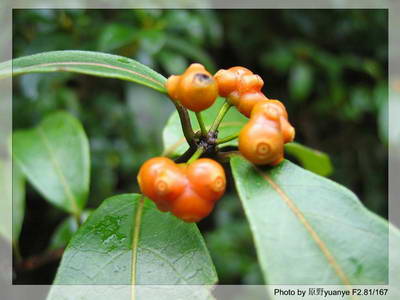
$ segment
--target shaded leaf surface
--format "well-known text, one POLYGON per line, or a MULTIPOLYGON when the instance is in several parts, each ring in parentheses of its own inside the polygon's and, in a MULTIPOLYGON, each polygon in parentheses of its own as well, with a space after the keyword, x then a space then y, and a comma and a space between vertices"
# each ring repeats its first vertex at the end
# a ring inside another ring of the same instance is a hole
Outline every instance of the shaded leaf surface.
POLYGON ((63 112, 57 112, 44 119, 37 127, 29 130, 22 130, 14 132, 13 137, 13 155, 15 161, 28 179, 43 196, 51 203, 71 213, 78 214, 84 208, 87 198, 89 186, 89 174, 90 170, 89 159, 89 146, 88 141, 82 126, 79 121, 67 113, 63 112))
MULTIPOLYGON (((71 240, 65 252, 54 282, 56 284, 200 284, 214 284, 217 280, 215 270, 203 240, 196 225, 183 222, 170 214, 160 212, 151 201, 137 194, 126 194, 116 196, 106 199, 103 203, 88 219, 71 240)), ((55 291, 48 297, 54 300, 55 291)))
POLYGON ((352 192, 334 182, 307 171, 286 160, 275 168, 256 168, 240 156, 232 158, 231 163, 236 185, 254 236, 259 259, 266 281, 271 284, 386 284, 388 280, 388 228, 387 223, 366 209, 352 192))
POLYGON ((134 82, 148 86, 161 92, 166 92, 164 86, 166 79, 160 74, 154 71, 148 67, 134 60, 125 57, 98 52, 84 51, 67 50, 65 51, 55 51, 36 54, 15 59, 11 62, 9 61, 0 64, 0 79, 11 75, 10 72, 12 63, 12 75, 20 75, 29 73, 65 71, 110 78, 115 78, 134 82))

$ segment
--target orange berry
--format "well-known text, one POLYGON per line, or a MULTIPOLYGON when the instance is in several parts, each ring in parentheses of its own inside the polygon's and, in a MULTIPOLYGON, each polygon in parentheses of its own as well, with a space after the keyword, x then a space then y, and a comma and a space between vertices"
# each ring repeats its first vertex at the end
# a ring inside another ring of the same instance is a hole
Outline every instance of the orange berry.
POLYGON ((139 185, 142 193, 154 201, 158 208, 162 211, 170 211, 176 216, 187 222, 197 222, 208 215, 212 210, 216 201, 221 198, 225 190, 226 184, 226 180, 224 170, 220 164, 213 160, 206 158, 199 159, 190 164, 177 164, 168 158, 160 157, 156 157, 145 162, 140 169, 138 176, 139 185))
POLYGON ((226 97, 232 92, 236 89, 237 83, 237 78, 236 74, 227 70, 221 69, 214 75, 214 79, 216 80, 218 87, 219 91, 219 95, 223 97, 226 97))
POLYGON ((284 143, 290 142, 294 140, 295 134, 295 130, 288 121, 288 115, 285 107, 281 101, 275 100, 267 100, 269 101, 261 102, 256 104, 251 112, 251 118, 261 114, 266 118, 275 121, 280 122, 281 129, 284 137, 284 143))
POLYGON ((168 78, 166 86, 169 96, 174 100, 179 102, 186 108, 196 112, 199 112, 208 108, 214 103, 218 95, 218 87, 216 82, 210 73, 206 71, 204 67, 200 64, 195 63, 190 65, 182 75, 173 75, 168 78))
POLYGON ((228 95, 236 90, 238 90, 239 86, 239 82, 242 76, 247 75, 251 75, 252 73, 251 71, 246 68, 237 66, 235 67, 231 67, 231 68, 227 70, 223 69, 219 70, 214 76, 214 77, 217 82, 219 91, 219 95, 223 97, 227 97, 228 95))
POLYGON ((226 179, 224 170, 221 165, 217 162, 211 159, 205 158, 201 158, 190 164, 187 169, 187 175, 190 182, 192 186, 194 191, 203 198, 213 202, 217 200, 224 194, 226 186, 226 179))
POLYGON ((239 136, 239 150, 243 156, 256 165, 275 165, 279 163, 283 160, 284 146, 283 136, 280 128, 280 124, 270 120, 266 119, 262 116, 249 120, 249 122, 241 129, 239 136))
POLYGON ((253 74, 244 74, 240 79, 238 89, 240 94, 242 94, 248 92, 260 92, 261 88, 263 87, 264 83, 262 79, 259 75, 253 74))
POLYGON ((268 99, 263 93, 259 92, 246 92, 239 97, 237 107, 239 111, 240 112, 244 115, 249 118, 253 109, 254 106, 259 103, 267 101, 268 99))
POLYGON ((183 171, 170 159, 163 157, 156 157, 145 162, 141 167, 138 174, 138 181, 141 192, 156 203, 160 210, 165 211, 170 209, 171 205, 180 194, 182 194, 187 183, 186 177, 183 171))
POLYGON ((175 216, 187 222, 198 222, 202 219, 210 214, 214 206, 213 202, 205 200, 194 191, 192 187, 188 186, 185 190, 183 194, 175 201, 171 211, 175 216))
POLYGON ((250 70, 244 67, 240 66, 235 66, 230 68, 227 70, 234 73, 238 76, 240 76, 248 74, 252 74, 254 73, 250 70))

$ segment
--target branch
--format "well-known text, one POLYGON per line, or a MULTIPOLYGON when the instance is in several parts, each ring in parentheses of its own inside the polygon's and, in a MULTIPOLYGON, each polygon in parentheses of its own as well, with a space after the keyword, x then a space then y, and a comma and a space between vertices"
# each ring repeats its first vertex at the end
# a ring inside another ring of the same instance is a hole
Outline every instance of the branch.
POLYGON ((186 109, 176 101, 173 101, 174 104, 178 112, 180 119, 183 132, 186 140, 190 146, 191 148, 195 148, 196 146, 193 129, 191 123, 189 115, 186 109))

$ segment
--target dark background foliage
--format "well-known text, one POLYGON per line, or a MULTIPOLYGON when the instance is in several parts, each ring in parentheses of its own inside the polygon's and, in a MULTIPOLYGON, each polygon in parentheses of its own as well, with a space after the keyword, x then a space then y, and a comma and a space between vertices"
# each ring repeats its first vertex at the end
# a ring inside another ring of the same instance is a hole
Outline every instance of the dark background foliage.
MULTIPOLYGON (((74 49, 109 52, 138 60, 167 76, 182 72, 190 62, 202 62, 211 72, 236 65, 246 66, 263 77, 265 84, 263 91, 268 97, 282 100, 287 107, 291 121, 297 129, 297 141, 329 154, 333 162, 335 172, 329 177, 353 190, 368 208, 387 218, 387 61, 388 55, 387 10, 101 10, 14 10, 13 23, 13 57, 54 50, 74 49)), ((13 115, 13 129, 27 128, 37 124, 43 117, 56 110, 67 110, 81 120, 90 139, 92 166, 92 179, 89 207, 96 208, 105 198, 115 194, 137 191, 136 176, 139 167, 148 158, 159 155, 162 150, 162 128, 173 108, 165 96, 134 84, 115 80, 63 73, 25 75, 14 80, 13 115)), ((220 283, 259 284, 263 282, 257 262, 251 234, 231 180, 228 194, 219 203, 214 213, 199 224, 219 273, 220 283)), ((67 216, 44 201, 29 185, 27 192, 27 209, 20 241, 22 257, 28 257, 44 253, 56 227, 67 216)), ((15 283, 50 284, 59 262, 55 261, 32 271, 23 270, 16 272, 15 283)))

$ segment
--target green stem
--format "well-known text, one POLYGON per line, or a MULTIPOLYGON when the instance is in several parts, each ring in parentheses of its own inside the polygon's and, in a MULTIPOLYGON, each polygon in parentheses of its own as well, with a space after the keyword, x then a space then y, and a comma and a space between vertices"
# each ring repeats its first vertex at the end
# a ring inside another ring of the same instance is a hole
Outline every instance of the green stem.
POLYGON ((209 131, 209 133, 211 132, 215 132, 218 128, 221 122, 228 111, 232 105, 230 103, 226 102, 225 102, 223 106, 221 108, 209 131))
POLYGON ((207 136, 207 131, 205 126, 204 123, 201 113, 202 112, 196 112, 196 117, 200 127, 202 136, 207 136))
POLYGON ((222 144, 228 142, 237 138, 238 138, 239 134, 239 132, 236 133, 231 135, 223 138, 217 139, 216 143, 218 144, 222 144))
POLYGON ((192 148, 196 147, 196 144, 192 127, 189 115, 186 109, 181 105, 175 101, 173 101, 174 104, 178 112, 180 119, 182 128, 185 138, 188 143, 192 148))
POLYGON ((203 147, 199 147, 189 160, 186 162, 189 164, 195 161, 196 160, 204 153, 205 149, 203 147))

